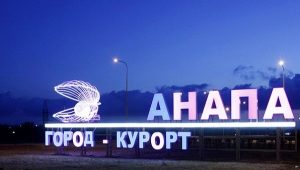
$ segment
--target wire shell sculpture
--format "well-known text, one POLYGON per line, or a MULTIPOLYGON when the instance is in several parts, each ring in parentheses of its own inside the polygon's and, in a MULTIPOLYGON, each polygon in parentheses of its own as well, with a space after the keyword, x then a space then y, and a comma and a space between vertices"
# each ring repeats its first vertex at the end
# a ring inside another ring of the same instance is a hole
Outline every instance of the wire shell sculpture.
POLYGON ((59 94, 65 97, 78 102, 73 108, 66 109, 61 111, 54 114, 53 113, 53 117, 61 121, 66 123, 85 122, 100 120, 100 116, 96 113, 98 112, 98 107, 101 103, 99 102, 100 98, 100 94, 96 87, 86 82, 77 80, 71 80, 73 81, 68 81, 58 85, 54 87, 54 90, 59 94))

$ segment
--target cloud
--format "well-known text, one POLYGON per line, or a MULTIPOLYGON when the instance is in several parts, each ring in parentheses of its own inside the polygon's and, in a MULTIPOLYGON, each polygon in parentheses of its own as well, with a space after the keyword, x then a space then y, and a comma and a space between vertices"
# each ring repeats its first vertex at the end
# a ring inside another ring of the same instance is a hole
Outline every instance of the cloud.
POLYGON ((277 68, 273 67, 268 67, 267 69, 270 73, 275 74, 277 74, 277 70, 278 72, 277 68))
POLYGON ((240 85, 233 86, 235 87, 232 89, 247 89, 251 88, 252 84, 242 84, 240 85))
POLYGON ((233 70, 233 74, 240 77, 241 78, 245 80, 254 80, 259 79, 264 80, 268 80, 274 75, 270 74, 270 71, 266 72, 259 70, 258 70, 253 66, 247 66, 239 65, 233 70))
MULTIPOLYGON (((265 70, 261 70, 257 69, 253 66, 249 66, 239 65, 233 70, 233 74, 236 76, 240 77, 241 79, 249 81, 250 80, 263 80, 267 81, 273 78, 280 77, 282 73, 282 70, 274 67, 269 67, 265 70)), ((285 76, 290 78, 294 76, 294 74, 292 71, 286 70, 285 71, 285 76)))
POLYGON ((202 83, 204 84, 195 84, 183 86, 175 86, 177 85, 170 86, 166 86, 156 87, 156 91, 159 92, 168 92, 181 91, 185 92, 190 91, 202 91, 208 88, 210 86, 206 83, 202 83))

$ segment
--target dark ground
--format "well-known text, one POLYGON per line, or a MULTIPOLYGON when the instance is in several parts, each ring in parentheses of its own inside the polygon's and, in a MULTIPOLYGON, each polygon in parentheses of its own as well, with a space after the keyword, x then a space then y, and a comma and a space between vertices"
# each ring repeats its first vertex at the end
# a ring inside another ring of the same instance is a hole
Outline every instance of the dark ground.
POLYGON ((298 169, 300 162, 294 161, 283 161, 279 162, 272 160, 266 161, 257 159, 249 160, 243 160, 239 162, 219 160, 202 161, 196 160, 179 160, 174 157, 166 157, 162 155, 153 158, 153 154, 147 153, 143 153, 140 158, 134 158, 134 152, 126 152, 119 150, 114 150, 114 158, 106 158, 105 156, 106 152, 105 147, 100 147, 87 150, 87 156, 80 156, 80 148, 64 148, 64 155, 58 155, 58 149, 53 147, 46 147, 42 144, 19 144, 17 145, 0 145, 0 169, 107 169, 111 170, 116 169, 152 169, 156 168, 163 169, 188 169, 244 169, 253 169, 257 170, 270 169, 298 169), (124 156, 120 157, 121 151, 124 156))

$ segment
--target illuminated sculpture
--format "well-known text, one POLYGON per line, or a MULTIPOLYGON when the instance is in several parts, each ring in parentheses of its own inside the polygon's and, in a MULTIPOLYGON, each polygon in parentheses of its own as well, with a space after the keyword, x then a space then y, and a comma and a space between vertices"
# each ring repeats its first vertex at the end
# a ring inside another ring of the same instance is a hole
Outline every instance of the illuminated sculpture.
POLYGON ((100 94, 96 87, 95 87, 88 83, 83 81, 74 80, 72 81, 68 81, 61 84, 57 86, 55 86, 54 90, 59 94, 65 97, 78 102, 73 108, 66 109, 54 114, 53 117, 63 122, 87 122, 96 120, 100 120, 100 116, 97 114, 98 110, 98 105, 100 105, 100 94))

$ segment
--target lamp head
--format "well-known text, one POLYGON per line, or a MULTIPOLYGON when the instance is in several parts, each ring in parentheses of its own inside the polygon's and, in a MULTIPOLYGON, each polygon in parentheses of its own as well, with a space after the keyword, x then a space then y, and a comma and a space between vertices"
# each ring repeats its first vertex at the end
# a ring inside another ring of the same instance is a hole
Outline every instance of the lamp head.
POLYGON ((284 62, 285 61, 281 60, 278 62, 279 66, 284 66, 284 62))
POLYGON ((117 58, 113 58, 113 62, 116 63, 120 62, 119 61, 119 59, 117 58))

